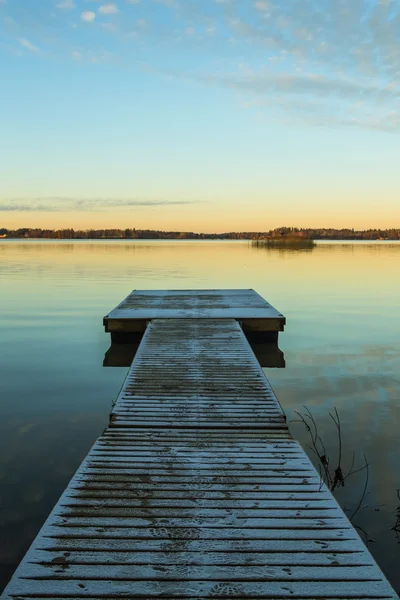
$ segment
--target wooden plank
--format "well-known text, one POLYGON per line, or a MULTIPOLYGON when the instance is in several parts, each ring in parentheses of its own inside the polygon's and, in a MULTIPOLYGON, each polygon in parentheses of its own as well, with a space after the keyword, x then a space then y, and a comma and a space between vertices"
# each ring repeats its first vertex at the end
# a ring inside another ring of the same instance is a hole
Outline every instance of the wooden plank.
POLYGON ((223 430, 199 431, 191 438, 189 430, 149 430, 131 428, 116 436, 109 428, 94 446, 58 503, 4 593, 3 599, 54 598, 154 598, 162 596, 172 599, 209 597, 294 598, 396 598, 395 594, 328 490, 319 484, 312 487, 296 475, 304 469, 317 480, 316 473, 300 446, 294 442, 269 440, 268 432, 249 430, 249 441, 246 447, 246 431, 223 430), (131 475, 121 497, 115 495, 119 490, 97 480, 107 478, 112 464, 118 469, 121 463, 115 460, 121 453, 121 439, 129 443, 128 465, 142 465, 143 471, 159 473, 158 478, 164 482, 172 479, 190 486, 190 493, 182 486, 171 493, 167 485, 153 484, 146 475, 138 479, 131 475), (288 482, 282 484, 283 496, 266 490, 276 478, 267 471, 256 485, 242 486, 232 482, 231 469, 222 477, 224 448, 228 451, 227 464, 236 471, 245 465, 256 472, 272 463, 277 470, 274 474, 287 473, 288 482), (103 494, 101 498, 90 498, 92 484, 103 494), (199 490, 196 483, 210 481, 205 494, 199 490), (94 470, 99 453, 108 460, 94 470), (287 492, 291 481, 297 481, 297 491, 287 492), (198 448, 200 438, 206 447, 198 448), (188 471, 181 468, 191 463, 188 471), (204 466, 209 478, 203 476, 204 466))
MULTIPOLYGON (((230 551, 231 546, 225 546, 225 551, 189 550, 183 552, 166 552, 161 549, 155 550, 150 550, 143 544, 142 551, 133 550, 125 544, 122 549, 110 551, 97 548, 88 550, 82 549, 77 551, 69 547, 72 551, 68 557, 60 556, 60 550, 51 548, 38 550, 36 556, 40 564, 56 566, 61 564, 76 565, 141 565, 160 565, 212 566, 219 565, 239 566, 248 565, 268 567, 277 565, 281 567, 293 566, 293 558, 292 553, 296 553, 296 566, 331 566, 337 562, 336 551, 323 552, 312 552, 309 548, 309 542, 287 542, 278 545, 286 550, 280 553, 276 548, 276 543, 270 551, 265 550, 265 542, 263 552, 230 551)), ((342 552, 340 558, 340 566, 373 566, 373 559, 360 552, 342 552)))
POLYGON ((126 490, 123 494, 113 493, 106 489, 103 494, 81 489, 80 493, 75 490, 70 490, 66 497, 64 506, 104 506, 104 499, 108 500, 107 507, 121 506, 120 502, 123 501, 123 506, 127 508, 146 508, 151 507, 155 509, 166 507, 173 509, 184 508, 202 508, 231 509, 240 507, 245 511, 252 510, 297 509, 310 510, 317 509, 323 511, 332 510, 328 500, 310 499, 309 495, 298 494, 288 500, 286 493, 277 493, 269 500, 264 499, 273 495, 267 491, 256 496, 247 491, 245 501, 242 494, 238 495, 232 499, 224 497, 224 494, 198 494, 199 498, 193 499, 193 495, 183 493, 173 494, 166 490, 161 499, 158 494, 138 496, 126 490))
MULTIPOLYGON (((254 554, 266 555, 267 560, 276 553, 281 553, 285 555, 283 560, 293 562, 293 556, 297 562, 304 553, 324 562, 326 554, 335 556, 334 560, 339 556, 340 562, 354 556, 358 560, 375 562, 371 556, 361 551, 355 551, 353 541, 344 539, 332 540, 307 539, 303 540, 283 539, 260 540, 252 539, 234 539, 213 539, 211 546, 209 540, 200 539, 186 540, 185 545, 185 552, 179 552, 183 560, 204 559, 211 553, 220 556, 220 562, 226 554, 230 560, 240 560, 240 555, 245 556, 248 561, 254 554)), ((106 553, 112 558, 116 552, 124 553, 147 552, 157 555, 161 555, 165 562, 178 553, 169 547, 170 540, 166 542, 160 538, 145 539, 135 538, 110 539, 98 538, 79 539, 71 537, 47 537, 43 536, 38 545, 38 559, 42 556, 41 552, 54 552, 54 557, 59 556, 63 552, 71 552, 65 558, 73 557, 80 553, 95 555, 99 552, 106 553)))
MULTIPOLYGON (((99 440, 100 443, 106 443, 110 441, 113 445, 116 440, 124 440, 135 445, 139 444, 154 447, 153 442, 157 442, 156 447, 159 448, 160 441, 164 442, 164 447, 169 447, 170 443, 174 448, 182 446, 187 450, 187 442, 190 441, 190 450, 193 448, 196 452, 200 449, 207 449, 208 447, 217 448, 222 445, 225 448, 231 447, 236 450, 238 446, 265 449, 265 444, 268 443, 273 433, 267 430, 262 431, 254 430, 249 430, 243 431, 239 428, 231 431, 228 433, 217 430, 205 430, 200 428, 195 431, 183 428, 176 432, 169 432, 168 438, 165 437, 165 431, 158 429, 147 429, 142 432, 136 432, 134 439, 131 432, 112 428, 107 428, 99 440)), ((289 434, 284 445, 280 439, 276 441, 280 448, 298 448, 298 445, 289 434)))
POLYGON ((186 579, 186 570, 182 570, 179 580, 164 579, 152 580, 133 580, 128 578, 119 581, 103 579, 93 580, 83 578, 48 579, 34 580, 28 578, 21 581, 17 600, 23 598, 64 598, 97 598, 131 598, 143 600, 155 597, 162 597, 170 599, 187 598, 192 599, 212 597, 227 598, 303 598, 382 599, 398 599, 382 580, 354 581, 350 580, 336 581, 303 581, 271 580, 266 575, 263 581, 221 580, 204 580, 190 581, 186 579), (33 597, 32 589, 36 590, 33 597))
POLYGON ((200 580, 217 581, 225 580, 230 581, 241 580, 266 582, 272 580, 276 582, 283 581, 337 581, 342 583, 346 581, 376 581, 376 576, 370 569, 371 565, 354 567, 337 565, 337 561, 332 561, 331 565, 301 566, 290 564, 289 568, 283 565, 277 565, 266 563, 260 566, 247 565, 244 560, 241 564, 230 565, 228 556, 224 565, 191 565, 183 564, 177 565, 165 563, 161 569, 158 565, 135 564, 123 562, 123 567, 119 564, 104 564, 100 565, 76 564, 68 562, 61 563, 49 561, 44 564, 39 562, 28 567, 25 572, 26 579, 32 577, 35 581, 52 579, 56 582, 64 580, 68 569, 68 579, 98 581, 130 581, 135 582, 160 580, 164 581, 173 580, 178 582, 184 576, 186 582, 195 582, 200 580))
MULTIPOLYGON (((238 506, 226 508, 210 508, 202 509, 196 505, 183 507, 133 507, 123 502, 116 506, 115 504, 104 507, 104 503, 86 502, 86 505, 78 502, 63 506, 58 514, 63 524, 65 517, 70 517, 74 520, 79 517, 81 523, 86 516, 93 516, 93 506, 96 511, 94 524, 98 525, 100 517, 103 523, 108 519, 125 518, 124 525, 129 525, 130 520, 142 519, 146 520, 149 515, 159 517, 166 517, 170 520, 175 518, 180 523, 183 516, 189 521, 194 508, 196 511, 196 518, 200 517, 211 525, 224 519, 224 523, 228 523, 233 508, 238 508, 238 506)), ((332 509, 317 507, 314 511, 309 508, 304 509, 298 506, 284 508, 269 507, 259 509, 255 508, 249 509, 242 508, 240 523, 253 526, 260 523, 264 525, 269 519, 276 519, 279 526, 279 519, 306 520, 296 524, 305 528, 308 521, 319 519, 321 525, 331 525, 330 520, 338 518, 332 515, 332 509)), ((290 522, 284 521, 286 527, 290 522)))

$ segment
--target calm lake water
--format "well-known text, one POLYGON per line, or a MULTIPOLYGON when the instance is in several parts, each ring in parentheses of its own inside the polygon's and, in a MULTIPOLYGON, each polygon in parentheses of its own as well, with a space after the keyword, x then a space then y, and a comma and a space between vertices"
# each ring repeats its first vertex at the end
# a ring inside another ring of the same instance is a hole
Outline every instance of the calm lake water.
MULTIPOLYGON (((398 503, 395 489, 400 487, 400 243, 322 243, 310 251, 256 249, 246 242, 201 242, 171 241, 94 242, 0 241, 0 391, 0 591, 6 583, 89 448, 107 424, 109 411, 128 369, 102 367, 109 340, 102 327, 102 317, 134 288, 254 288, 287 317, 286 333, 280 335, 280 347, 285 353, 286 369, 265 369, 290 420, 296 418, 295 411, 307 405, 317 420, 320 433, 334 459, 336 447, 335 427, 328 413, 337 407, 341 420, 345 462, 348 466, 355 451, 357 468, 362 466, 364 452, 370 464, 368 492, 354 521, 371 537, 370 549, 397 592, 400 588, 400 545, 393 529, 398 503)), ((361 472, 350 478, 336 496, 343 507, 353 511, 361 498, 365 474, 361 472)), ((304 426, 292 423, 292 433, 304 446, 308 440, 304 426)))

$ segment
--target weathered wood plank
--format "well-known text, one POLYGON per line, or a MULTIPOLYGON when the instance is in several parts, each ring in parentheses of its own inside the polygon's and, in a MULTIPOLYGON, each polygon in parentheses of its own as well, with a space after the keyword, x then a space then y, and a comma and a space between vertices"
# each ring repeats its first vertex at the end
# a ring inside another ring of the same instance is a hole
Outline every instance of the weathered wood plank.
POLYGON ((219 565, 244 567, 243 565, 261 566, 267 568, 271 566, 322 567, 364 567, 373 566, 374 562, 372 557, 367 558, 362 552, 342 553, 338 558, 335 552, 329 552, 321 553, 305 551, 301 552, 292 550, 288 552, 256 552, 252 550, 248 552, 232 551, 228 548, 223 552, 207 551, 203 547, 203 551, 167 552, 162 550, 137 552, 129 550, 121 551, 97 550, 72 550, 67 557, 58 550, 38 550, 35 559, 37 564, 58 568, 62 565, 76 565, 81 567, 88 565, 131 565, 137 567, 143 565, 170 565, 207 566, 213 567, 219 565))
MULTIPOLYGON (((336 559, 348 558, 354 555, 359 559, 374 562, 369 553, 365 553, 362 549, 355 549, 353 539, 347 540, 342 539, 330 540, 308 539, 303 540, 295 539, 233 539, 217 539, 204 539, 186 540, 184 553, 179 552, 184 558, 187 553, 201 556, 211 552, 227 556, 228 560, 234 553, 243 553, 247 561, 255 552, 272 556, 276 553, 283 552, 290 561, 293 554, 296 560, 299 555, 306 553, 323 557, 328 553, 336 555, 336 559)), ((171 547, 175 542, 169 539, 166 541, 161 538, 128 539, 90 538, 62 537, 62 538, 42 536, 38 543, 38 552, 44 551, 60 553, 66 551, 70 553, 64 558, 68 558, 77 552, 94 553, 100 552, 107 553, 111 556, 116 552, 128 553, 135 552, 147 552, 160 553, 166 558, 177 551, 171 547)))
POLYGON ((399 600, 388 587, 387 583, 381 580, 353 581, 319 581, 276 581, 266 578, 258 582, 232 579, 216 581, 204 580, 188 581, 184 572, 178 580, 159 579, 155 580, 130 580, 120 581, 104 579, 92 580, 84 578, 70 580, 67 576, 57 581, 50 579, 21 579, 18 594, 12 595, 21 598, 63 598, 67 597, 78 598, 125 598, 146 599, 154 597, 181 598, 217 597, 228 598, 325 598, 341 598, 345 599, 356 598, 381 598, 399 600))
POLYGON ((273 566, 352 566, 373 566, 374 562, 372 557, 367 557, 363 552, 342 552, 338 558, 336 551, 320 552, 310 552, 309 543, 297 541, 278 544, 279 548, 287 550, 280 552, 277 548, 277 544, 269 551, 258 552, 254 549, 246 552, 242 549, 234 550, 231 545, 225 545, 225 551, 209 550, 204 546, 197 550, 185 549, 185 552, 171 552, 160 549, 151 551, 142 543, 142 551, 133 550, 125 544, 118 550, 92 548, 75 550, 73 546, 67 546, 70 551, 67 557, 58 548, 52 548, 37 550, 35 558, 39 564, 56 566, 61 565, 147 565, 163 565, 212 566, 218 565, 237 566, 249 565, 266 567, 273 566))
POLYGON ((287 497, 298 492, 310 494, 318 492, 320 487, 319 483, 312 483, 302 480, 295 483, 281 483, 283 482, 265 484, 254 481, 243 484, 238 483, 227 478, 219 478, 215 481, 210 478, 194 478, 181 483, 179 480, 169 481, 164 478, 150 481, 141 479, 122 481, 111 478, 100 480, 96 478, 86 478, 79 474, 71 484, 70 489, 76 492, 82 491, 103 490, 107 492, 127 492, 138 497, 159 497, 160 483, 162 483, 162 490, 166 493, 166 497, 179 496, 193 492, 204 497, 208 494, 214 494, 223 493, 225 497, 234 497, 235 492, 243 496, 245 491, 250 497, 263 498, 265 493, 275 493, 286 494, 287 497))
POLYGON ((166 527, 176 529, 178 534, 180 529, 192 529, 193 535, 197 535, 198 527, 219 530, 234 528, 236 530, 256 528, 281 531, 286 530, 309 530, 314 529, 327 531, 331 530, 346 529, 350 527, 343 517, 337 516, 313 518, 298 517, 294 516, 285 518, 274 516, 270 518, 243 517, 233 513, 217 517, 198 515, 194 515, 187 518, 181 517, 160 516, 156 511, 146 518, 132 517, 125 515, 105 516, 97 515, 97 511, 92 510, 86 516, 75 510, 64 514, 55 514, 53 525, 62 529, 66 529, 72 533, 75 528, 87 528, 91 530, 97 527, 103 527, 115 530, 143 528, 149 527, 162 528, 166 527))
POLYGON ((103 504, 102 498, 108 498, 110 506, 119 503, 121 498, 131 498, 130 505, 135 506, 140 506, 144 504, 152 506, 201 506, 206 507, 210 506, 237 507, 239 503, 243 508, 260 507, 288 507, 295 506, 317 508, 321 506, 331 508, 331 503, 328 493, 324 494, 320 491, 316 499, 313 492, 308 493, 294 492, 287 494, 287 492, 273 492, 263 491, 256 493, 247 491, 245 495, 240 491, 232 491, 228 495, 221 492, 214 492, 206 491, 194 499, 191 492, 180 491, 179 493, 167 490, 150 491, 150 489, 138 490, 135 495, 129 490, 124 491, 107 489, 102 490, 76 489, 69 487, 66 492, 67 504, 77 502, 85 502, 88 497, 95 505, 97 500, 103 504))
POLYGON ((241 499, 236 501, 228 498, 222 499, 205 499, 201 498, 193 499, 164 499, 147 499, 140 500, 133 497, 128 503, 124 498, 120 499, 111 497, 107 497, 107 502, 93 497, 88 501, 86 495, 72 496, 68 494, 65 503, 60 506, 66 507, 77 506, 96 507, 100 508, 106 506, 109 508, 113 507, 130 508, 138 508, 145 507, 147 511, 151 507, 152 509, 167 508, 167 510, 178 509, 201 508, 207 510, 231 509, 240 507, 245 514, 246 510, 258 511, 283 510, 333 510, 329 500, 302 500, 294 499, 288 500, 287 498, 279 500, 247 500, 241 499))
MULTIPOLYGON (((256 468, 261 469, 265 468, 270 469, 276 468, 280 469, 286 467, 292 468, 295 464, 297 468, 303 465, 310 469, 309 463, 304 459, 304 455, 291 453, 277 455, 278 453, 260 457, 249 454, 243 454, 235 457, 227 455, 224 462, 223 457, 204 454, 200 452, 198 455, 194 454, 184 454, 177 452, 173 454, 164 452, 158 454, 159 463, 165 464, 172 463, 181 465, 182 468, 189 467, 194 464, 205 467, 210 466, 214 469, 219 465, 223 468, 232 469, 249 469, 256 468)), ((121 463, 121 467, 125 463, 133 467, 138 466, 146 467, 154 464, 154 454, 146 456, 138 455, 132 451, 120 452, 113 451, 108 454, 104 451, 93 450, 91 457, 91 464, 111 462, 115 465, 121 463)))
MULTIPOLYGON (((89 482, 88 475, 93 483, 98 483, 129 484, 133 483, 137 485, 147 483, 165 486, 170 486, 170 484, 187 484, 193 489, 210 489, 216 483, 229 489, 237 489, 237 485, 252 484, 256 486, 262 485, 266 477, 252 477, 240 478, 231 476, 227 476, 197 475, 190 474, 186 476, 181 476, 178 474, 174 477, 167 474, 152 477, 146 474, 137 476, 129 474, 125 475, 93 473, 85 475, 81 475, 76 479, 85 482, 89 482)), ((269 484, 277 488, 288 490, 290 485, 303 485, 303 490, 305 485, 319 485, 319 477, 316 475, 312 478, 299 477, 289 479, 273 477, 268 478, 269 484)))
MULTIPOLYGON (((127 428, 129 429, 135 426, 146 427, 180 427, 176 420, 155 420, 157 419, 141 420, 139 424, 136 419, 127 419, 123 416, 119 418, 117 411, 112 416, 110 426, 115 426, 127 428)), ((264 420, 260 421, 259 428, 264 429, 268 428, 275 429, 287 429, 285 422, 278 421, 270 422, 264 420)), ((198 423, 198 426, 205 422, 204 427, 217 428, 221 426, 222 419, 216 419, 214 420, 202 421, 202 423, 198 423)), ((249 420, 243 423, 242 426, 256 428, 258 424, 249 420)), ((228 426, 232 426, 237 427, 241 421, 232 419, 228 426)), ((191 424, 181 420, 181 425, 187 427, 191 424)), ((196 425, 193 421, 192 425, 194 429, 196 425)))
POLYGON ((68 561, 44 564, 37 562, 26 567, 24 577, 28 579, 41 580, 56 580, 61 581, 68 576, 68 580, 113 581, 135 581, 159 580, 166 581, 171 580, 180 581, 183 577, 187 582, 200 580, 217 581, 225 580, 230 581, 291 581, 336 581, 340 582, 357 581, 363 582, 370 581, 376 581, 376 574, 370 569, 371 565, 354 567, 338 565, 338 561, 332 560, 331 565, 301 566, 291 564, 288 568, 267 563, 260 566, 249 565, 244 562, 240 565, 181 565, 170 565, 165 563, 161 569, 159 565, 129 564, 123 561, 122 565, 108 564, 103 564, 100 569, 98 565, 82 564, 78 565, 68 561))
POLYGON ((299 526, 312 520, 328 521, 332 520, 337 521, 337 515, 332 513, 332 509, 313 509, 292 508, 280 509, 276 508, 262 509, 244 509, 238 506, 224 509, 201 509, 197 507, 178 507, 174 508, 164 507, 134 507, 121 505, 106 506, 90 502, 85 505, 77 503, 62 507, 57 514, 62 520, 70 516, 74 523, 78 517, 90 516, 95 519, 94 524, 99 524, 99 518, 103 516, 102 522, 107 519, 121 518, 121 522, 128 524, 136 519, 140 521, 150 518, 175 519, 180 523, 181 518, 190 519, 201 519, 210 523, 220 523, 222 518, 228 524, 232 514, 232 508, 241 509, 240 521, 245 520, 246 524, 255 522, 256 527, 259 523, 264 523, 271 519, 287 519, 290 524, 290 519, 297 519, 299 526))
POLYGON ((273 444, 274 442, 279 443, 280 448, 297 448, 297 445, 288 431, 285 436, 286 440, 285 444, 281 443, 284 432, 264 429, 263 431, 249 429, 244 432, 239 428, 228 431, 199 428, 193 431, 182 427, 177 432, 173 431, 169 432, 168 438, 165 437, 165 430, 146 428, 139 436, 140 430, 137 431, 138 436, 132 439, 131 432, 120 429, 107 428, 98 442, 105 445, 116 442, 140 446, 152 447, 155 441, 158 449, 171 447, 178 448, 182 446, 188 451, 206 450, 211 447, 217 450, 221 448, 240 450, 244 447, 252 450, 264 447, 266 443, 273 444))

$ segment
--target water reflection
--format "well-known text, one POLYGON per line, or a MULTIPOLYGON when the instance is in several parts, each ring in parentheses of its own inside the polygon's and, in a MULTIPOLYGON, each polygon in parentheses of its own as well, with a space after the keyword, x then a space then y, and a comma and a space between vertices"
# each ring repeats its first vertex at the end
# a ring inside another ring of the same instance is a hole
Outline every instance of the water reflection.
POLYGON ((131 343, 119 344, 115 343, 111 344, 111 345, 105 354, 103 362, 103 367, 130 367, 141 342, 137 342, 133 344, 131 343))
POLYGON ((290 244, 286 245, 285 244, 281 245, 268 245, 260 243, 253 243, 251 246, 253 250, 260 251, 268 253, 275 253, 279 255, 303 253, 309 253, 313 252, 316 246, 312 245, 308 243, 291 245, 290 244))
POLYGON ((285 357, 283 351, 279 348, 277 344, 273 343, 266 343, 255 341, 251 341, 250 344, 253 351, 261 367, 265 368, 282 369, 286 367, 285 357))
MULTIPOLYGON (((66 413, 61 409, 59 414, 36 414, 32 411, 6 416, 0 422, 0 548, 0 590, 4 587, 61 495, 72 476, 95 440, 101 433, 107 420, 107 411, 103 411, 100 405, 97 412, 89 411, 83 406, 77 411, 66 413)), ((33 394, 32 402, 37 400, 33 394)))

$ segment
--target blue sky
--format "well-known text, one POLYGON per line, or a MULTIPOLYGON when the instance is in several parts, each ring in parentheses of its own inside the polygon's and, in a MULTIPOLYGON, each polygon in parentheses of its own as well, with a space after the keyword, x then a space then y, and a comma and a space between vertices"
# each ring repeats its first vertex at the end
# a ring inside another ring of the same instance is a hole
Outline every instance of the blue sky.
POLYGON ((200 230, 258 230, 281 225, 371 227, 400 226, 399 176, 400 80, 400 0, 117 0, 0 0, 1 135, 0 140, 0 226, 127 226, 200 230))

